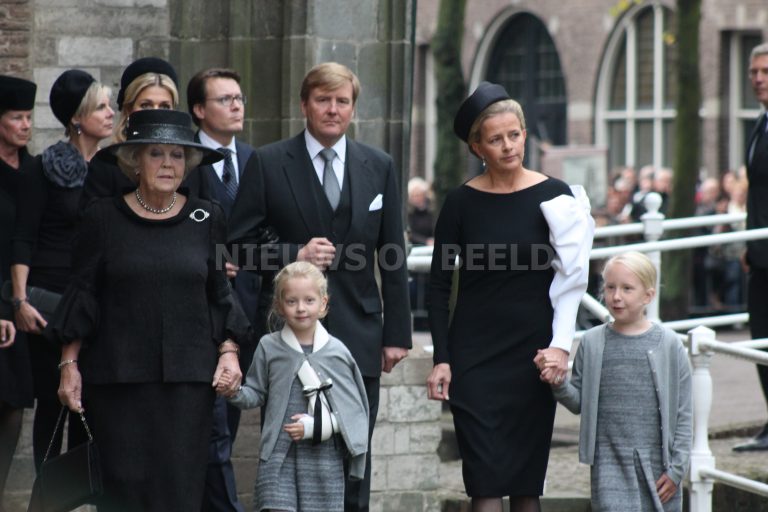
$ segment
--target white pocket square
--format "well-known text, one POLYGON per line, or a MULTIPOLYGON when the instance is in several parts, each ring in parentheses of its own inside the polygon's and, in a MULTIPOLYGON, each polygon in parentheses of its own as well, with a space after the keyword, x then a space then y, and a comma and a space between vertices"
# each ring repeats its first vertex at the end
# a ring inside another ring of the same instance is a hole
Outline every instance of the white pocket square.
POLYGON ((373 211, 381 209, 383 204, 383 198, 382 194, 378 194, 369 205, 369 211, 373 211))

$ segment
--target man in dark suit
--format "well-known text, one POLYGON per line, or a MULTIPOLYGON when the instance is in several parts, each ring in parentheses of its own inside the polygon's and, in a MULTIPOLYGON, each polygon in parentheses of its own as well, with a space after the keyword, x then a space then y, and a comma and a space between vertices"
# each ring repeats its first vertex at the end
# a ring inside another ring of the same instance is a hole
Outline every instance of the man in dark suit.
MULTIPOLYGON (((215 68, 201 71, 191 78, 187 88, 188 109, 199 130, 195 139, 202 144, 225 153, 226 159, 211 165, 200 166, 199 170, 207 181, 212 198, 220 202, 226 215, 230 214, 242 172, 253 151, 251 146, 234 138, 243 130, 245 98, 241 91, 239 74, 235 70, 215 68)), ((234 475, 231 462, 231 451, 240 418, 240 410, 227 404, 223 397, 217 397, 214 407, 214 426, 211 441, 203 511, 243 511, 242 507, 237 498, 234 475)), ((233 283, 236 294, 251 323, 255 320, 259 286, 258 275, 239 271, 236 266, 227 263, 227 272, 233 283)), ((255 349, 255 344, 240 344, 240 362, 242 371, 246 373, 255 349)))
MULTIPOLYGON (((329 281, 330 307, 325 323, 330 333, 343 341, 351 351, 363 375, 370 406, 370 427, 372 433, 379 402, 379 380, 381 371, 388 372, 406 355, 411 345, 410 315, 402 217, 403 212, 395 168, 391 157, 382 151, 352 140, 346 136, 360 88, 358 79, 347 67, 336 63, 323 63, 311 69, 305 77, 301 89, 301 108, 306 121, 306 130, 294 137, 257 149, 248 163, 241 187, 230 217, 230 241, 244 263, 263 274, 259 327, 265 329, 264 313, 268 310, 272 294, 271 280, 276 270, 293 261, 309 261, 325 271, 329 281), (379 269, 381 288, 377 286, 375 269, 379 269), (266 238, 276 239, 277 243, 263 243, 266 238)), ((368 510, 370 487, 370 451, 365 480, 358 482, 346 482, 345 511, 368 510)))
MULTIPOLYGON (((764 110, 750 136, 747 148, 746 163, 749 184, 747 202, 747 229, 768 228, 768 119, 764 110)), ((748 311, 750 315, 750 328, 752 339, 768 338, 768 239, 748 241, 744 264, 749 268, 748 301, 748 311)), ((754 94, 764 109, 768 109, 768 42, 755 47, 751 52, 749 74, 754 94)), ((748 442, 735 446, 733 451, 757 451, 768 450, 768 423, 758 435, 748 442)), ((768 403, 768 366, 757 365, 758 373, 764 397, 768 403)))

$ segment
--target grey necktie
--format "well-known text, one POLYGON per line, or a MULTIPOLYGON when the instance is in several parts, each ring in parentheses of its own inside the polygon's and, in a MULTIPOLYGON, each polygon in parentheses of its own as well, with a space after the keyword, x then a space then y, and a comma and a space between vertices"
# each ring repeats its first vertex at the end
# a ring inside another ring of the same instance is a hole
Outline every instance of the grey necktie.
POLYGON ((232 150, 222 147, 217 150, 226 156, 223 160, 223 166, 222 181, 225 187, 228 196, 233 200, 234 200, 237 193, 238 186, 235 174, 232 158, 232 150))
POLYGON ((336 152, 330 148, 325 148, 319 152, 325 162, 323 177, 323 188, 330 204, 333 210, 335 211, 340 201, 340 188, 338 180, 333 168, 332 162, 336 155, 336 152))

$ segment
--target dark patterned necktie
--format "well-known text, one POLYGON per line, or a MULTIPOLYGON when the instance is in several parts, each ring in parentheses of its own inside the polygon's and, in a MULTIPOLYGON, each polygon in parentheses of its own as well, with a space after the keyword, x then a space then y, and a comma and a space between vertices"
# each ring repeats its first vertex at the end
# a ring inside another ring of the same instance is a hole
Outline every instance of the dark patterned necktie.
POLYGON ((338 180, 333 168, 332 162, 336 155, 336 153, 333 149, 325 148, 320 153, 325 162, 323 177, 323 188, 330 204, 333 210, 335 211, 340 201, 340 188, 338 180))
POLYGON ((234 200, 237 193, 238 185, 232 159, 232 150, 222 147, 217 150, 226 156, 223 160, 222 182, 230 199, 234 200))

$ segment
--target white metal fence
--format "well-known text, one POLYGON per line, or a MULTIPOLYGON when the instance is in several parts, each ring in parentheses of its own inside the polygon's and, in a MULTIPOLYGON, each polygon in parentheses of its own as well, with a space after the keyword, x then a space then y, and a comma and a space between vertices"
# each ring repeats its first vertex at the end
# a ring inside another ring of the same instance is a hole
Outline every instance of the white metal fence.
MULTIPOLYGON (((748 313, 732 314, 662 322, 674 331, 688 331, 687 336, 680 335, 687 345, 693 369, 692 376, 694 435, 689 476, 690 512, 712 512, 712 485, 717 482, 768 497, 768 485, 716 469, 714 457, 709 447, 708 424, 712 401, 712 381, 709 369, 711 358, 716 354, 730 355, 755 364, 768 365, 768 353, 759 349, 768 349, 768 340, 748 340, 726 343, 715 340, 715 332, 708 327, 749 322, 748 313)), ((725 214, 666 220, 660 212, 661 198, 657 193, 649 193, 644 202, 647 211, 638 223, 596 228, 595 239, 632 235, 643 235, 645 242, 596 248, 591 251, 590 260, 601 260, 626 251, 634 250, 646 253, 656 266, 659 282, 661 278, 661 252, 768 238, 768 228, 659 240, 666 231, 742 223, 746 214, 725 214)), ((432 247, 414 247, 408 258, 408 269, 415 273, 428 272, 431 264, 432 247)), ((586 293, 581 305, 603 322, 611 319, 608 311, 597 299, 586 293)), ((658 294, 648 308, 648 317, 659 322, 658 294)), ((580 338, 584 331, 578 331, 575 337, 580 338)))

